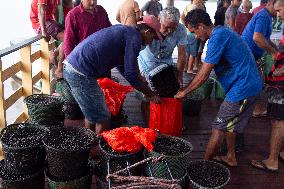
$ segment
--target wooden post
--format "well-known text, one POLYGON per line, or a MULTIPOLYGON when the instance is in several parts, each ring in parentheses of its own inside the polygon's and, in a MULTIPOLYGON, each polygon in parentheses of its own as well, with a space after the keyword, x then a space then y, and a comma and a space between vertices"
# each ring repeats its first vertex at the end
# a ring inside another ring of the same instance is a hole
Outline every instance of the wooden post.
POLYGON ((41 52, 41 62, 42 80, 42 90, 41 92, 45 94, 49 94, 51 93, 50 76, 50 72, 49 55, 49 46, 48 42, 47 42, 43 39, 42 38, 40 42, 41 52))
POLYGON ((2 61, 0 57, 0 129, 4 128, 6 125, 6 112, 5 107, 4 90, 4 83, 2 73, 2 61))
POLYGON ((166 6, 168 7, 173 6, 174 6, 174 0, 167 0, 166 6))
MULTIPOLYGON (((31 57, 31 45, 28 45, 28 46, 21 48, 20 52, 21 56, 22 68, 21 67, 22 73, 22 82, 23 92, 23 96, 26 97, 33 94, 32 70, 31 57)), ((24 107, 24 112, 26 115, 26 116, 28 115, 28 111, 26 107, 24 107)))

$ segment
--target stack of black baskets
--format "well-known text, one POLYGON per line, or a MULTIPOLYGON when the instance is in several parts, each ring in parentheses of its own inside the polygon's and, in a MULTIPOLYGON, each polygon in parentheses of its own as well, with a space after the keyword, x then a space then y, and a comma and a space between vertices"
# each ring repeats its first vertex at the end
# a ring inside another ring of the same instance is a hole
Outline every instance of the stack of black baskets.
POLYGON ((36 127, 27 123, 23 123, 21 124, 16 124, 10 125, 5 128, 1 131, 0 137, 3 148, 4 160, 0 161, 0 170, 1 184, 3 189, 44 189, 45 181, 44 171, 45 155, 45 150, 42 142, 42 138, 46 135, 47 129, 36 127))
POLYGON ((88 163, 89 154, 91 146, 94 145, 96 138, 95 134, 90 130, 82 127, 76 126, 78 127, 62 127, 50 130, 49 134, 42 140, 44 144, 46 149, 46 161, 47 165, 46 168, 45 173, 48 179, 49 189, 67 188, 78 189, 90 189, 92 182, 92 173, 88 163))

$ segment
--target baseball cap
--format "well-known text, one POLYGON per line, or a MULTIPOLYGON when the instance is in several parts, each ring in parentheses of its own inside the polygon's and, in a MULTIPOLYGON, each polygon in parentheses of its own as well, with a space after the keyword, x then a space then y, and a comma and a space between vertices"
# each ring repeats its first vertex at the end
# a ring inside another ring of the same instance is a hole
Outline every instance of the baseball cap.
POLYGON ((158 19, 156 19, 158 18, 152 15, 145 15, 147 16, 143 16, 141 21, 138 21, 138 24, 142 24, 143 23, 150 27, 151 28, 155 31, 159 40, 162 40, 163 39, 160 33, 161 24, 160 23, 158 19))

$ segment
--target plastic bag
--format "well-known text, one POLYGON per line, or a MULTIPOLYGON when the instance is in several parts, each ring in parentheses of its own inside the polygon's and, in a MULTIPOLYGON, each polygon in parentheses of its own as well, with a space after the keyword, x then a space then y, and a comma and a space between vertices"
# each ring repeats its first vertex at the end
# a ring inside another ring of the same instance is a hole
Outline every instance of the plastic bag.
POLYGON ((104 94, 107 106, 108 106, 109 110, 113 116, 114 116, 118 115, 119 111, 120 111, 126 97, 127 93, 131 92, 135 89, 134 88, 130 86, 126 86, 119 84, 108 78, 102 78, 104 79, 99 79, 98 82, 104 94))
POLYGON ((182 101, 181 99, 169 98, 162 98, 162 103, 158 104, 156 104, 152 102, 150 102, 150 113, 149 124, 149 128, 153 129, 157 129, 162 134, 166 134, 168 135, 180 137, 182 133, 182 101))
POLYGON ((111 146, 113 150, 120 153, 125 152, 131 153, 135 153, 141 150, 142 149, 142 145, 144 145, 148 151, 152 151, 154 147, 152 143, 155 142, 156 138, 156 133, 154 130, 147 128, 142 128, 138 126, 135 126, 130 128, 128 127, 122 127, 108 131, 106 131, 101 134, 107 143, 111 146))

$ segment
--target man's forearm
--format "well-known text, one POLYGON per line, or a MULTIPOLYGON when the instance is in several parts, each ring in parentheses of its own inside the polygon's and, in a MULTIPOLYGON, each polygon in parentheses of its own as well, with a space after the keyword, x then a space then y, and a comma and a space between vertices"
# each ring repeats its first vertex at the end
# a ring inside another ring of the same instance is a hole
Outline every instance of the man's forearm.
POLYGON ((46 6, 44 5, 38 5, 38 16, 41 29, 42 32, 46 32, 45 20, 46 14, 45 15, 46 10, 46 6))
POLYGON ((271 54, 275 53, 276 51, 276 49, 271 45, 269 41, 266 40, 262 34, 258 33, 256 33, 255 35, 254 33, 253 39, 258 46, 266 51, 271 54))

